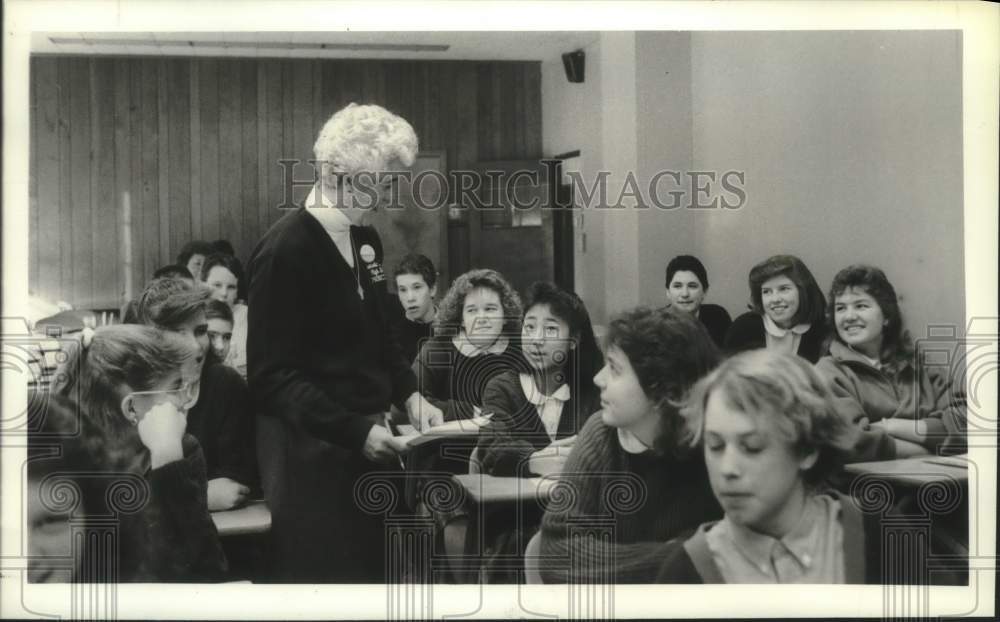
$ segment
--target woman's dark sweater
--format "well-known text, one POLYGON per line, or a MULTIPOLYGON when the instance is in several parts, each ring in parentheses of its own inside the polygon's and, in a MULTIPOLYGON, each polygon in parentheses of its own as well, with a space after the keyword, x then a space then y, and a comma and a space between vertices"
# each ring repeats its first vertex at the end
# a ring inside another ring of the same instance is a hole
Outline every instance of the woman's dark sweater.
POLYGON ((545 583, 646 583, 654 581, 668 549, 667 540, 689 533, 701 523, 721 517, 722 513, 711 490, 701 454, 696 451, 683 459, 651 451, 632 455, 622 448, 616 429, 605 425, 598 411, 586 422, 570 455, 542 522, 540 570, 545 583))

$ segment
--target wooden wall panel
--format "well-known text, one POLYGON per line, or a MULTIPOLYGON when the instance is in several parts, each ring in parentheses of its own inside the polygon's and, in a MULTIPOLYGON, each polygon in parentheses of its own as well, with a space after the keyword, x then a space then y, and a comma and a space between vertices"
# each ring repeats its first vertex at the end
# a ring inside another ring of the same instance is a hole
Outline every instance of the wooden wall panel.
MULTIPOLYGON (((135 296, 156 267, 172 262, 183 244, 192 239, 229 239, 244 262, 263 233, 283 215, 284 181, 279 158, 310 159, 316 134, 331 113, 351 102, 380 104, 407 118, 415 127, 423 152, 441 151, 450 170, 473 167, 478 161, 528 159, 541 157, 540 67, 538 63, 445 61, 324 60, 39 56, 31 61, 30 289, 36 294, 82 307, 119 307, 129 290, 135 296)), ((468 268, 468 246, 475 237, 459 223, 447 226, 451 276, 468 268)), ((296 168, 296 179, 313 177, 310 166, 296 168)), ((293 196, 302 201, 309 188, 301 188, 293 196)))

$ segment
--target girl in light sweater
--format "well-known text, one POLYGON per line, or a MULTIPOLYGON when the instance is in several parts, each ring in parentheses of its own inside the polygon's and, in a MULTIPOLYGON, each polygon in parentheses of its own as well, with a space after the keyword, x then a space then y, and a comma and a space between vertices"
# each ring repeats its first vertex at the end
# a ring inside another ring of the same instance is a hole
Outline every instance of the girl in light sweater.
POLYGON ((945 375, 933 372, 924 365, 904 326, 895 290, 883 271, 872 266, 856 265, 841 270, 835 277, 830 292, 828 314, 837 331, 829 346, 829 354, 818 362, 817 369, 830 384, 842 415, 853 421, 861 432, 852 461, 881 460, 936 453, 964 453, 966 449, 966 423, 965 400, 945 375))

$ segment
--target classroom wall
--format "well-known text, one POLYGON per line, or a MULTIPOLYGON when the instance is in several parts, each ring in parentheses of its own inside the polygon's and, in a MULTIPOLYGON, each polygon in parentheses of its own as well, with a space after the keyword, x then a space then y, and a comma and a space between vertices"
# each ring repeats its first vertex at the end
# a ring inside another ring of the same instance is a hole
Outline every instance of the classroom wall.
MULTIPOLYGON (((566 78, 561 56, 543 62, 541 66, 542 118, 542 142, 544 155, 552 156, 576 150, 580 150, 580 156, 575 159, 575 165, 584 179, 592 179, 603 166, 603 139, 601 38, 599 33, 595 33, 595 40, 582 48, 585 54, 585 78, 583 83, 570 83, 566 78)), ((600 211, 578 210, 574 216, 574 282, 576 291, 585 302, 595 322, 605 315, 604 306, 605 299, 604 230, 600 211)))
MULTIPOLYGON (((749 297, 745 278, 752 264, 781 251, 800 255, 826 291, 836 271, 852 262, 870 262, 882 267, 895 284, 914 336, 924 335, 929 324, 963 325, 965 280, 963 246, 961 34, 950 31, 883 31, 807 32, 636 32, 633 61, 618 59, 635 77, 635 133, 620 140, 636 144, 639 186, 659 170, 745 172, 746 201, 740 210, 640 209, 633 223, 613 212, 588 221, 588 235, 598 235, 612 217, 624 222, 615 235, 616 244, 639 250, 638 291, 622 299, 606 292, 604 301, 594 303, 600 323, 615 309, 640 303, 663 305, 663 270, 670 257, 684 252, 699 255, 710 273, 709 301, 724 305, 734 316, 746 310, 749 297)), ((592 293, 608 275, 585 271, 581 287, 592 293)), ((562 134, 582 137, 593 131, 589 119, 579 119, 575 130, 563 127, 562 134)), ((618 249, 606 247, 589 259, 604 266, 618 249)), ((604 88, 600 112, 606 119, 613 107, 604 88)), ((597 158, 608 164, 605 142, 597 158)), ((601 33, 601 46, 611 45, 608 33, 601 33)), ((560 110, 546 110, 546 117, 560 115, 560 110)), ((691 203, 690 187, 681 201, 691 203)), ((545 97, 544 106, 559 102, 545 97)))
POLYGON ((229 238, 244 261, 261 235, 283 212, 274 207, 284 200, 280 158, 310 158, 316 134, 329 115, 351 101, 380 104, 407 118, 414 126, 424 151, 445 151, 449 170, 484 161, 541 157, 541 70, 538 62, 300 60, 43 56, 31 60, 31 145, 29 287, 35 295, 85 308, 119 306, 129 286, 135 294, 156 267, 172 262, 183 244, 190 239, 229 238))
POLYGON ((965 282, 963 237, 961 33, 952 31, 856 31, 850 32, 694 33, 692 37, 693 167, 698 170, 745 169, 747 203, 739 212, 708 211, 699 220, 701 255, 733 266, 712 271, 712 298, 736 314, 748 301, 746 273, 754 263, 782 250, 799 255, 810 267, 825 292, 838 269, 859 261, 881 266, 895 286, 914 337, 926 336, 926 325, 948 323, 963 327, 965 282))

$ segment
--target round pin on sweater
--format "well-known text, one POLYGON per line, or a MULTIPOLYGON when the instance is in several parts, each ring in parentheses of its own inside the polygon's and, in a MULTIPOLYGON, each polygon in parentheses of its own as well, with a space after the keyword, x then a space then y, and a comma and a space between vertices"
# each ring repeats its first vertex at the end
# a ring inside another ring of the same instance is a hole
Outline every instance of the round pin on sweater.
POLYGON ((374 249, 371 245, 367 244, 363 244, 359 250, 359 254, 362 260, 366 263, 370 263, 375 260, 376 254, 374 249))

